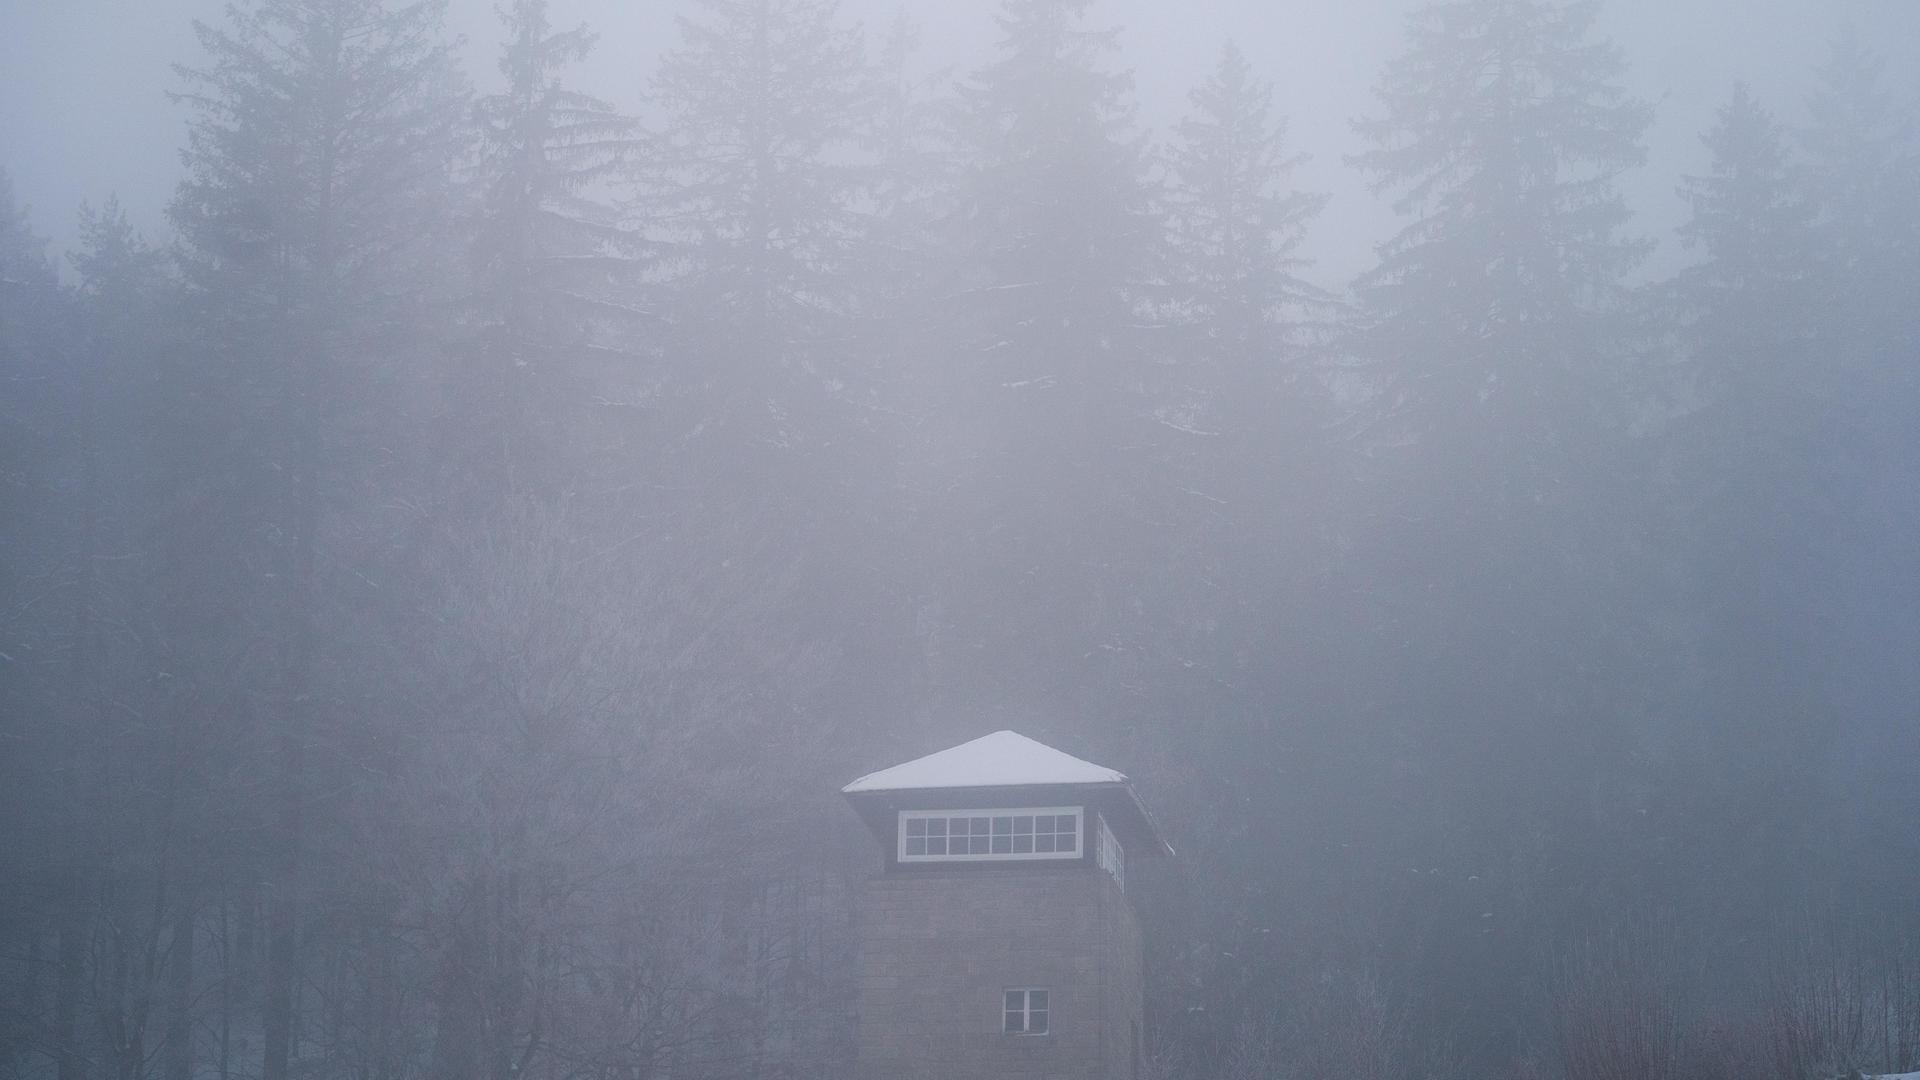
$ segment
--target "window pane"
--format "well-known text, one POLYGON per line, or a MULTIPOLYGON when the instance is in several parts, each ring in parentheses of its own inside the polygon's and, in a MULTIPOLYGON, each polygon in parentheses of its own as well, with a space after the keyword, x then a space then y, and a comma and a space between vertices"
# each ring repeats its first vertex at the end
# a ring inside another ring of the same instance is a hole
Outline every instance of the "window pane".
POLYGON ((934 818, 927 820, 929 835, 934 836, 945 836, 947 823, 944 818, 934 818))
POLYGON ((1078 815, 1060 815, 1057 819, 1057 831, 1064 832, 1078 832, 1078 815))
POLYGON ((1006 854, 1012 852, 1012 838, 1005 835, 997 835, 992 838, 992 853, 999 854, 1006 854))
POLYGON ((976 817, 971 819, 971 834, 977 836, 989 835, 989 818, 985 817, 976 817))
POLYGON ((1016 834, 1021 833, 1033 833, 1033 818, 1030 816, 1016 816, 1013 820, 1013 830, 1016 834))
POLYGON ((922 818, 914 818, 907 821, 906 826, 908 836, 925 836, 927 832, 927 820, 922 818))
POLYGON ((1035 830, 1037 833, 1042 832, 1051 832, 1054 828, 1055 816, 1051 815, 1040 815, 1035 818, 1035 830))
POLYGON ((911 856, 927 854, 927 842, 924 837, 916 837, 906 840, 906 854, 911 856))
POLYGON ((935 855, 945 855, 947 852, 947 843, 944 837, 928 838, 928 854, 935 855))
POLYGON ((1004 992, 1004 1009, 1008 1012, 1016 1012, 1024 1009, 1025 991, 1019 990, 1009 990, 1004 992))
POLYGON ((1035 1011, 1043 1011, 1049 1009, 1048 998, 1048 990, 1032 990, 1027 992, 1028 1004, 1029 1009, 1035 1011))
POLYGON ((1076 836, 1072 832, 1058 835, 1058 850, 1064 852, 1071 852, 1077 850, 1076 836))
POLYGON ((1033 1010, 1028 1013, 1027 1021, 1028 1021, 1026 1033, 1043 1034, 1049 1030, 1048 1019, 1048 1013, 1043 1010, 1033 1010))
POLYGON ((1012 818, 1003 816, 993 818, 993 833, 997 835, 1011 833, 1012 818))
POLYGON ((1016 1034, 1025 1033, 1024 1014, 1010 1011, 1005 1014, 1004 1029, 1007 1033, 1016 1034))
POLYGON ((1012 847, 1013 853, 1031 853, 1033 849, 1033 837, 1029 835, 1017 835, 1012 838, 1012 847))
POLYGON ((1055 851, 1055 836, 1049 832, 1035 836, 1035 852, 1050 853, 1055 851))

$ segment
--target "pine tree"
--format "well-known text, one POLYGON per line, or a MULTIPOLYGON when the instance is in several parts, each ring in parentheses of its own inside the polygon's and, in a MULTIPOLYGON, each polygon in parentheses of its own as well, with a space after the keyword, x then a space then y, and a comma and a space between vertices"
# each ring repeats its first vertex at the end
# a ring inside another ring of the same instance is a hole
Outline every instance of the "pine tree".
POLYGON ((1616 82, 1624 66, 1616 48, 1589 40, 1598 5, 1592 0, 1444 0, 1409 17, 1410 44, 1377 89, 1381 112, 1355 126, 1373 146, 1353 159, 1411 220, 1380 248, 1380 261, 1358 284, 1369 322, 1360 347, 1393 382, 1392 397, 1422 457, 1459 474, 1472 471, 1495 485, 1497 500, 1542 496, 1588 449, 1592 423, 1605 412, 1607 319, 1619 309, 1622 275, 1639 262, 1647 248, 1619 236, 1628 214, 1613 177, 1645 159, 1638 140, 1650 119, 1648 107, 1627 98, 1616 82))
MULTIPOLYGON (((1275 548, 1301 553, 1307 534, 1325 524, 1302 513, 1299 502, 1314 472, 1325 387, 1312 356, 1337 308, 1331 297, 1299 276, 1306 265, 1296 251, 1326 197, 1292 189, 1289 173, 1305 159, 1285 146, 1285 121, 1274 116, 1271 86, 1257 79, 1245 56, 1229 42, 1206 78, 1190 94, 1191 111, 1174 128, 1166 206, 1169 227, 1161 350, 1171 358, 1159 366, 1153 393, 1170 428, 1166 503, 1157 515, 1190 533, 1172 554, 1195 577, 1236 580, 1234 611, 1246 621, 1223 620, 1218 597, 1203 601, 1184 614, 1181 623, 1227 630, 1215 640, 1244 642, 1272 628, 1268 604, 1299 604, 1299 596, 1275 597, 1275 548)), ((1190 630, 1187 668, 1200 646, 1190 630)))
MULTIPOLYGON (((1378 84, 1378 114, 1355 125, 1371 147, 1354 159, 1410 220, 1379 249, 1379 263, 1358 282, 1363 323, 1352 344, 1377 377, 1367 471, 1371 498, 1352 588, 1369 598, 1383 671, 1372 682, 1391 705, 1392 734, 1422 766, 1397 795, 1418 807, 1419 827, 1400 838, 1418 856, 1502 868, 1503 888, 1531 889, 1553 869, 1502 824, 1525 819, 1554 845, 1584 843, 1595 826, 1563 793, 1603 781, 1630 751, 1623 719, 1637 707, 1624 671, 1640 628, 1594 611, 1594 596, 1618 596, 1631 586, 1633 538, 1622 535, 1639 489, 1629 468, 1624 276, 1646 249, 1620 235, 1629 214, 1613 180, 1638 162, 1649 110, 1621 91, 1619 51, 1591 37, 1597 6, 1589 0, 1441 0, 1408 17, 1409 45, 1378 84)), ((1487 1046, 1518 1037, 1532 1003, 1510 992, 1542 927, 1511 925, 1496 948, 1434 943, 1414 979, 1448 980, 1515 1022, 1447 1016, 1442 1005, 1424 1023, 1479 1023, 1487 1046)))
POLYGON ((1920 123, 1885 84, 1884 62, 1849 32, 1837 39, 1808 106, 1811 122, 1800 134, 1806 158, 1807 199, 1818 209, 1813 228, 1817 274, 1816 290, 1824 316, 1819 322, 1820 349, 1830 357, 1836 400, 1846 423, 1878 443, 1854 463, 1866 471, 1902 453, 1914 408, 1920 407, 1920 375, 1915 372, 1914 343, 1920 340, 1920 312, 1912 302, 1920 287, 1920 156, 1920 123))
POLYGON ((1851 32, 1838 38, 1808 103, 1809 123, 1800 133, 1806 166, 1807 198, 1815 205, 1813 354, 1819 365, 1805 398, 1816 403, 1803 466, 1825 512, 1793 530, 1813 572, 1799 577, 1800 592, 1823 619, 1821 641, 1803 658, 1808 681, 1823 687, 1819 714, 1843 754, 1864 759, 1879 753, 1855 741, 1913 728, 1912 693, 1888 689, 1885 663, 1872 657, 1904 655, 1920 648, 1920 630, 1896 612, 1920 611, 1920 562, 1912 558, 1912 537, 1920 532, 1920 441, 1914 437, 1920 418, 1920 292, 1920 114, 1908 88, 1889 78, 1884 61, 1851 32))
POLYGON ((35 534, 25 526, 34 519, 34 491, 43 477, 44 458, 56 440, 47 418, 57 413, 43 396, 59 363, 58 348, 63 343, 66 315, 56 275, 45 253, 46 241, 32 231, 26 209, 15 204, 11 175, 0 167, 0 381, 9 389, 0 402, 0 536, 15 557, 6 561, 0 587, 0 611, 12 612, 23 600, 22 583, 12 578, 32 561, 23 557, 35 534))
POLYGON ((1095 381, 1102 336, 1130 323, 1152 272, 1156 229, 1145 179, 1145 140, 1134 123, 1130 76, 1102 69, 1102 58, 1116 48, 1118 31, 1085 28, 1086 0, 1006 0, 998 17, 1001 58, 979 70, 960 89, 958 136, 965 164, 959 225, 967 239, 963 275, 978 278, 969 315, 992 340, 975 343, 997 349, 1003 331, 1013 354, 1034 363, 1033 345, 1079 344, 1048 371, 1007 367, 1002 374, 1035 378, 1082 397, 1095 381))
MULTIPOLYGON (((32 233, 25 209, 15 203, 11 174, 0 167, 0 372, 8 384, 16 388, 0 411, 0 487, 9 493, 9 501, 29 483, 18 471, 29 458, 31 445, 37 440, 31 429, 35 410, 28 407, 31 395, 22 391, 40 381, 39 366, 53 363, 52 340, 60 325, 58 284, 51 264, 45 256, 45 240, 32 233)), ((7 521, 24 520, 14 513, 6 513, 7 521)))
MULTIPOLYGON (((1800 134, 1807 160, 1808 197, 1820 210, 1816 225, 1829 304, 1911 307, 1916 261, 1920 259, 1920 217, 1911 209, 1920 195, 1920 124, 1885 83, 1885 62, 1849 31, 1835 40, 1829 59, 1818 71, 1818 87, 1808 102, 1809 124, 1800 134)), ((1865 315, 1877 326, 1884 312, 1855 309, 1854 316, 1865 315)))
POLYGON ((1680 743, 1693 755, 1678 768, 1688 779, 1683 819, 1702 845, 1718 844, 1732 831, 1771 830, 1768 841, 1724 868, 1745 889, 1780 877, 1783 861, 1797 859, 1791 825, 1811 814, 1805 764, 1818 759, 1822 741, 1814 679, 1791 656, 1807 657, 1816 646, 1808 634, 1826 600, 1824 563, 1830 558, 1819 523, 1830 518, 1820 433, 1829 422, 1828 377, 1815 346, 1818 311, 1813 208, 1800 190, 1798 165, 1784 129, 1742 83, 1701 138, 1712 157, 1705 174, 1686 177, 1680 190, 1692 209, 1679 236, 1705 257, 1674 280, 1679 334, 1692 376, 1681 398, 1688 411, 1667 427, 1662 475, 1667 478, 1663 531, 1678 541, 1668 547, 1684 566, 1670 616, 1694 626, 1679 693, 1697 693, 1695 729, 1680 743), (1723 762, 1739 758, 1770 777, 1765 801, 1752 799, 1750 772, 1729 777, 1723 762))
POLYGON ((16 202, 11 173, 0 167, 0 279, 9 287, 10 295, 19 295, 14 291, 29 285, 47 285, 53 282, 52 269, 44 254, 46 241, 32 233, 27 210, 16 202))
POLYGON ((868 271, 856 291, 861 311, 890 322, 896 335, 925 320, 920 304, 926 299, 938 261, 933 240, 934 225, 953 189, 953 158, 939 101, 929 93, 929 84, 946 74, 916 75, 913 65, 920 46, 920 28, 902 11, 887 29, 872 76, 874 85, 862 127, 860 144, 872 163, 863 188, 866 210, 861 222, 860 265, 868 271))
POLYGON ((1285 123, 1273 120, 1271 86, 1257 81, 1244 55, 1231 42, 1224 47, 1211 75, 1189 95, 1193 111, 1176 126, 1171 163, 1175 183, 1169 198, 1176 264, 1175 293, 1181 316, 1203 331, 1203 347, 1242 359, 1259 358, 1276 364, 1301 345, 1297 324, 1324 310, 1329 298, 1298 275, 1304 263, 1295 253, 1310 221, 1326 203, 1326 196, 1281 189, 1290 171, 1305 160, 1285 148, 1285 123))
POLYGON ((851 160, 869 90, 859 38, 842 26, 833 0, 703 0, 695 16, 680 18, 681 46, 665 55, 651 89, 668 118, 658 135, 644 204, 651 224, 671 235, 662 254, 675 309, 699 314, 685 322, 680 349, 697 368, 681 380, 695 395, 703 443, 777 450, 833 440, 825 398, 845 377, 828 345, 841 331, 836 324, 846 311, 847 256, 857 228, 851 203, 863 177, 851 160))
POLYGON ((962 691, 1011 678, 1034 684, 1030 692, 1082 692, 1092 684, 1084 665, 1114 656, 1135 660, 1132 643, 1110 652, 1124 616, 1138 615, 1124 576, 1144 558, 1128 525, 1170 429, 1156 424, 1142 394, 1150 362, 1142 331, 1149 287, 1159 272, 1159 226, 1146 173, 1147 143, 1134 122, 1130 77, 1104 67, 1118 32, 1085 26, 1085 0, 1006 0, 999 13, 1000 55, 960 85, 954 130, 961 163, 955 213, 938 234, 954 256, 944 294, 943 346, 933 375, 943 405, 927 426, 936 447, 937 489, 948 493, 927 523, 950 577, 946 591, 923 602, 960 645, 949 649, 944 627, 928 649, 935 680, 962 691), (950 662, 995 664, 995 676, 943 668, 950 662))
MULTIPOLYGON (((50 929, 54 945, 51 1005, 22 996, 22 1010, 41 1028, 59 1080, 73 1080, 85 1074, 89 1034, 83 1009, 88 941, 89 867, 68 826, 81 807, 79 786, 73 782, 81 752, 75 740, 62 738, 77 711, 63 700, 48 675, 69 639, 68 611, 79 613, 85 597, 75 597, 67 542, 72 538, 59 494, 70 478, 72 412, 62 392, 70 388, 72 346, 68 300, 45 253, 46 241, 32 231, 25 208, 16 205, 10 173, 0 167, 0 388, 0 592, 0 736, 15 748, 0 758, 0 814, 17 825, 0 838, 0 877, 20 884, 17 900, 24 908, 31 889, 46 898, 33 918, 18 919, 23 935, 6 943, 20 949, 50 929), (40 600, 48 581, 67 586, 56 593, 74 605, 40 600), (29 664, 38 654, 49 661, 29 664)), ((6 1051, 20 1038, 9 1030, 6 1051)))
POLYGON ((1278 495, 1277 470, 1299 468, 1307 429, 1322 392, 1305 368, 1306 352, 1335 310, 1332 298, 1299 276, 1305 262, 1295 254, 1309 222, 1325 204, 1326 197, 1285 188, 1288 173, 1305 159, 1286 150, 1284 122, 1273 119, 1271 86, 1256 80, 1246 58, 1229 42, 1209 77, 1189 95, 1194 110, 1177 125, 1171 154, 1169 295, 1171 321, 1179 327, 1179 362, 1171 366, 1163 400, 1194 396, 1189 424, 1207 432, 1190 448, 1205 457, 1206 467, 1188 486, 1209 490, 1234 504, 1236 518, 1278 495))
POLYGON ((1740 83, 1702 140, 1712 156, 1708 173, 1686 178, 1681 190, 1692 213, 1678 232, 1684 242, 1703 251, 1707 260, 1682 272, 1675 285, 1691 318, 1691 331, 1705 384, 1697 389, 1709 404, 1733 397, 1732 408, 1743 411, 1755 407, 1756 381, 1802 376, 1813 309, 1813 207, 1798 190, 1796 165, 1782 127, 1740 83))
POLYGON ((224 369, 208 385, 228 399, 234 424, 231 457, 211 464, 228 477, 230 525, 260 539, 257 577, 231 586, 259 596, 275 674, 265 693, 275 748, 258 770, 273 777, 275 800, 264 880, 268 890, 261 1076, 284 1080, 298 1055, 294 988, 299 978, 300 908, 309 838, 323 809, 310 798, 310 750, 320 725, 322 530, 354 471, 355 447, 381 447, 369 421, 382 391, 405 383, 394 359, 420 347, 420 315, 447 290, 441 266, 453 204, 448 184, 459 147, 463 103, 439 0, 260 0, 229 11, 229 27, 194 24, 207 59, 201 67, 179 69, 192 113, 185 159, 189 170, 171 209, 210 355, 224 369))
POLYGON ((461 373, 479 397, 462 407, 462 428, 483 431, 492 446, 489 471, 496 486, 508 476, 522 476, 550 494, 564 482, 558 472, 570 431, 579 430, 592 389, 625 373, 600 371, 628 357, 640 325, 639 234, 623 226, 608 197, 630 178, 641 145, 639 125, 602 100, 564 86, 563 72, 587 56, 596 39, 585 27, 556 31, 549 26, 547 0, 517 0, 501 12, 507 38, 499 64, 507 88, 480 101, 482 201, 477 241, 477 309, 483 322, 484 370, 461 373))
MULTIPOLYGON (((875 445, 875 371, 855 316, 866 268, 856 262, 865 227, 860 206, 871 177, 862 144, 875 89, 858 34, 843 24, 834 0, 701 0, 679 23, 679 45, 664 56, 651 89, 659 115, 635 209, 658 240, 657 297, 674 318, 662 335, 661 419, 648 461, 662 468, 647 511, 664 539, 657 556, 673 585, 662 597, 662 624, 699 627, 674 663, 678 698, 696 713, 717 770, 754 758, 767 746, 787 746, 801 716, 816 746, 837 745, 848 721, 864 712, 848 702, 871 689, 826 679, 810 657, 870 655, 897 640, 883 581, 872 569, 890 555, 869 498, 880 490, 892 456, 875 445)), ((811 1041, 831 973, 799 960, 816 938, 804 912, 778 898, 802 895, 815 870, 758 827, 742 835, 735 865, 754 868, 732 891, 748 948, 716 959, 709 977, 741 1008, 719 1038, 734 1056, 727 1068, 748 1073, 815 1067, 811 1041), (794 966, 739 962, 791 949, 794 966)), ((781 771, 726 810, 720 829, 776 818, 808 799, 796 771, 781 771)))

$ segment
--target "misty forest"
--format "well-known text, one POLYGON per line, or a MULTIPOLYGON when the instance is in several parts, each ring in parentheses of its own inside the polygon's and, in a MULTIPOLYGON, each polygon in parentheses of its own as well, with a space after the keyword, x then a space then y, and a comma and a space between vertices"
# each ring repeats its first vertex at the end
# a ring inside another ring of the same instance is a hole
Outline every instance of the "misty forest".
POLYGON ((1005 726, 1127 771, 1177 851, 1128 882, 1147 936, 1146 1074, 1167 1080, 1827 1078, 1920 1071, 1920 100, 1871 27, 1835 25, 1784 105, 1730 83, 1687 165, 1657 178, 1685 207, 1676 229, 1649 223, 1621 184, 1651 168, 1644 135, 1656 114, 1589 0, 1439 0, 1406 15, 1393 54, 1361 59, 1374 90, 1343 164, 1393 225, 1359 274, 1330 280, 1306 254, 1328 197, 1300 183, 1288 101, 1234 43, 1153 123, 1127 72, 1134 41, 1086 0, 998 0, 994 44, 956 68, 927 69, 914 19, 861 25, 828 0, 688 0, 667 38, 617 41, 519 0, 463 43, 439 0, 243 0, 203 23, 174 71, 182 176, 163 219, 137 226, 116 201, 29 209, 0 179, 0 1078, 840 1080, 851 1075, 853 892, 877 860, 837 790, 855 776, 1005 726), (649 57, 625 99, 602 100, 575 75, 606 49, 649 57), (78 212, 71 246, 42 238, 78 212))

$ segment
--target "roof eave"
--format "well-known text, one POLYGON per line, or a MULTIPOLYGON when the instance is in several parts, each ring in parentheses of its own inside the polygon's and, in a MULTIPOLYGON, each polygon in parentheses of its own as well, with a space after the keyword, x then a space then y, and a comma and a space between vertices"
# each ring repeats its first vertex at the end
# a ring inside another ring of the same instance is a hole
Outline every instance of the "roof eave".
POLYGON ((1146 857, 1172 857, 1176 852, 1128 781, 1122 780, 1087 783, 964 785, 938 788, 924 787, 877 788, 855 790, 843 789, 842 794, 881 840, 887 839, 891 816, 886 808, 875 804, 907 801, 937 804, 946 796, 997 790, 1016 791, 1060 790, 1085 792, 1103 804, 1103 808, 1121 807, 1126 818, 1124 840, 1133 854, 1146 857), (1119 796, 1111 800, 1101 800, 1096 797, 1109 794, 1119 796))

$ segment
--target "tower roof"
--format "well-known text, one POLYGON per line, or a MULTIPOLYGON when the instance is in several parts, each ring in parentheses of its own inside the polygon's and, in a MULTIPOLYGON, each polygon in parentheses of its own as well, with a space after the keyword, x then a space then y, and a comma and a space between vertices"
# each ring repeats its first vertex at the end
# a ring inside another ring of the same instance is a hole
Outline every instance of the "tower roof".
POLYGON ((841 790, 845 793, 981 787, 1126 783, 1128 778, 1118 771, 1087 762, 1007 729, 855 779, 841 790))
POLYGON ((997 805, 1049 805, 1067 798, 1098 807, 1130 850, 1141 854, 1172 855, 1172 851, 1132 789, 1126 774, 1070 755, 1012 731, 1004 730, 855 779, 841 791, 884 843, 897 811, 905 809, 997 805))

